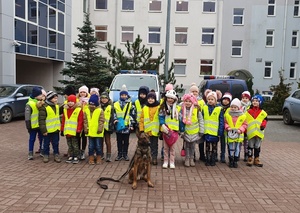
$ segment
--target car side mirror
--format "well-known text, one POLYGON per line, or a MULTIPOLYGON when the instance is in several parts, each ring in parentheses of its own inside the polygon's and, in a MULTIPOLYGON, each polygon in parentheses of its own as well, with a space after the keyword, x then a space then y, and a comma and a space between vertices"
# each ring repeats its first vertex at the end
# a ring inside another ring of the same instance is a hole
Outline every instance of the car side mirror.
POLYGON ((15 96, 16 98, 23 97, 25 96, 21 93, 17 93, 15 96))

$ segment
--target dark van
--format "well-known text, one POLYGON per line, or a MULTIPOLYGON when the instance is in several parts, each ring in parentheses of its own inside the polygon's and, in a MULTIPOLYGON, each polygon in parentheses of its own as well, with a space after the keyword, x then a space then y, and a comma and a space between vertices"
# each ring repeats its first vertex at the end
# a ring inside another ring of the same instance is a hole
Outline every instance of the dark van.
POLYGON ((226 91, 232 94, 232 98, 236 98, 240 99, 241 97, 242 92, 246 91, 248 90, 247 85, 245 80, 238 79, 234 79, 234 77, 232 76, 223 76, 219 78, 216 76, 205 76, 203 81, 200 84, 200 92, 204 97, 204 92, 206 89, 210 89, 214 91, 216 90, 220 90, 223 95, 226 91))

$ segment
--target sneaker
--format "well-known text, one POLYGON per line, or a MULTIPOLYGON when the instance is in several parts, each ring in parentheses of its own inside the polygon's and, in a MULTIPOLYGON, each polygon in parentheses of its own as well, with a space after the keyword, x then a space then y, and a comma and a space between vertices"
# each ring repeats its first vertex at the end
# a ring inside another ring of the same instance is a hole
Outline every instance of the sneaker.
POLYGON ((66 163, 72 163, 73 159, 73 157, 69 157, 66 161, 66 163))
POLYGON ((170 169, 175 169, 175 164, 173 163, 170 164, 170 169))
POLYGON ((48 163, 49 161, 49 156, 48 155, 44 155, 43 161, 44 163, 48 163))
POLYGON ((74 164, 78 164, 79 163, 79 159, 76 157, 75 156, 72 162, 74 164))
POLYGON ((39 155, 42 157, 44 157, 44 153, 43 149, 41 149, 39 155))
POLYGON ((168 163, 165 163, 162 165, 163 169, 167 169, 168 167, 168 163))
POLYGON ((55 154, 54 159, 55 162, 60 163, 61 161, 61 159, 60 159, 58 154, 55 154))
POLYGON ((126 160, 124 161, 129 161, 129 158, 127 154, 124 158, 126 160))
POLYGON ((118 155, 115 159, 115 161, 120 161, 124 158, 123 157, 118 155))
POLYGON ((193 159, 190 159, 190 165, 191 167, 195 167, 195 163, 193 159))
POLYGON ((33 152, 31 150, 28 154, 28 160, 33 160, 33 152))

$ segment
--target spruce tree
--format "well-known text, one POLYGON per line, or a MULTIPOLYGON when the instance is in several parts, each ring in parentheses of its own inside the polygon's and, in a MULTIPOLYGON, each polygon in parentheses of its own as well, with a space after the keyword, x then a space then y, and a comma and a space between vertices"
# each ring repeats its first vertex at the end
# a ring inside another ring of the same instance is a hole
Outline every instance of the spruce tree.
MULTIPOLYGON (((91 25, 92 24, 89 18, 89 14, 85 12, 85 19, 81 28, 77 28, 80 32, 78 35, 78 40, 73 43, 74 47, 78 48, 78 53, 73 53, 72 55, 73 61, 69 62, 66 62, 67 67, 61 71, 61 75, 69 77, 67 80, 59 80, 59 82, 65 85, 73 85, 77 90, 80 86, 85 85, 90 88, 92 87, 96 87, 103 91, 109 86, 112 79, 112 76, 109 71, 105 58, 103 58, 97 50, 97 40, 94 34, 94 30, 91 25)), ((56 89, 62 89, 61 87, 56 89)))

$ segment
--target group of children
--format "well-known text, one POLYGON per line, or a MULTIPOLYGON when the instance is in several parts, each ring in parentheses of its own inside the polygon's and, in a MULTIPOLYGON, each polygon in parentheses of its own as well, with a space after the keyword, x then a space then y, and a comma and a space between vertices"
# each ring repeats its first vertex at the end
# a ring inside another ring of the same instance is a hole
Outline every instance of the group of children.
POLYGON ((261 143, 264 137, 264 132, 267 122, 267 114, 262 108, 262 98, 257 95, 252 97, 248 91, 243 92, 241 99, 233 99, 230 93, 223 94, 219 91, 206 90, 204 94, 205 102, 199 93, 199 88, 193 83, 188 94, 183 95, 181 104, 172 84, 167 84, 161 100, 157 100, 156 93, 145 86, 139 88, 137 100, 132 103, 125 84, 121 88, 119 100, 112 104, 107 92, 100 93, 96 87, 90 89, 85 86, 80 87, 77 96, 74 88, 67 86, 64 92, 66 101, 60 107, 57 102, 58 95, 52 91, 46 93, 37 87, 33 90, 25 109, 25 120, 29 135, 29 150, 28 159, 33 160, 33 148, 36 135, 39 135, 41 154, 45 163, 49 162, 49 148, 52 143, 55 162, 61 162, 59 148, 59 134, 65 137, 68 145, 67 162, 76 164, 81 160, 85 160, 85 150, 88 142, 88 163, 92 165, 99 164, 104 160, 111 163, 111 134, 116 131, 117 147, 117 154, 115 161, 125 160, 129 162, 128 150, 130 133, 134 130, 139 132, 140 137, 149 137, 153 166, 158 164, 158 140, 163 138, 162 152, 163 168, 175 168, 175 143, 180 135, 183 140, 185 152, 184 166, 195 167, 195 145, 199 145, 200 160, 205 161, 206 166, 215 166, 218 159, 218 141, 221 145, 220 159, 223 164, 225 161, 226 146, 228 151, 229 167, 237 168, 242 144, 244 144, 244 158, 248 166, 263 166, 259 159, 261 143), (106 145, 106 158, 103 152, 103 141, 106 145))

